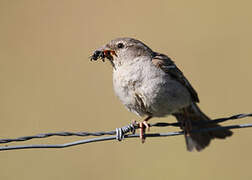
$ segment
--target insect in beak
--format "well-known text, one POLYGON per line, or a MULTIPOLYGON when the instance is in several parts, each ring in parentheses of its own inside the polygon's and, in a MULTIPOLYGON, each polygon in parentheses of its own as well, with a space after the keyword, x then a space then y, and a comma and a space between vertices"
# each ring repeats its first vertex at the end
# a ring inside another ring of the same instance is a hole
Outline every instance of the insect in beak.
POLYGON ((114 69, 115 69, 114 61, 113 63, 114 57, 112 56, 116 56, 117 58, 117 53, 116 55, 115 51, 111 50, 96 50, 92 56, 90 58, 91 61, 95 61, 99 59, 100 59, 104 62, 105 62, 105 58, 107 58, 110 62, 114 69))
POLYGON ((102 59, 103 63, 105 60, 105 58, 109 59, 111 62, 114 58, 113 59, 113 55, 117 57, 117 53, 116 55, 115 51, 111 50, 96 50, 92 56, 90 58, 91 61, 95 60, 93 61, 95 61, 99 59, 102 59))

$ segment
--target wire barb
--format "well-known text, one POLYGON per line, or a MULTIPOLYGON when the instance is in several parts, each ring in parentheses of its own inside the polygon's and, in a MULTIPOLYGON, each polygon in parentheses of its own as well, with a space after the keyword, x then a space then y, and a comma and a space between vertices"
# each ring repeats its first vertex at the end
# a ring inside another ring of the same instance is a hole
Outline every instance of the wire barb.
MULTIPOLYGON (((105 141, 117 139, 118 141, 122 141, 125 138, 135 138, 140 136, 135 134, 135 130, 139 128, 138 123, 134 122, 128 125, 121 128, 116 128, 116 131, 98 132, 93 133, 89 132, 76 132, 78 133, 71 132, 67 132, 45 133, 32 136, 25 136, 17 138, 9 139, 0 139, 0 143, 7 143, 14 142, 25 141, 37 138, 44 138, 54 136, 98 136, 109 135, 111 136, 86 139, 77 141, 63 144, 58 144, 52 145, 48 144, 40 145, 31 145, 9 146, 0 146, 0 151, 11 150, 23 149, 46 148, 62 148, 84 144, 95 142, 105 141), (132 134, 126 134, 130 132, 134 133, 132 134)), ((204 131, 214 131, 224 129, 230 129, 247 128, 252 127, 252 124, 242 124, 238 125, 223 126, 214 128, 207 128, 194 130, 190 133, 198 133, 204 131)), ((243 118, 248 117, 252 117, 252 113, 248 114, 240 114, 229 117, 212 120, 208 122, 203 122, 204 124, 211 123, 221 123, 230 120, 234 120, 243 118)), ((182 130, 177 132, 159 133, 151 133, 145 134, 145 137, 162 137, 182 135, 184 134, 182 130)), ((154 127, 167 127, 169 126, 180 127, 180 122, 172 123, 168 123, 160 122, 158 123, 150 124, 149 123, 150 127, 156 126, 154 127)))

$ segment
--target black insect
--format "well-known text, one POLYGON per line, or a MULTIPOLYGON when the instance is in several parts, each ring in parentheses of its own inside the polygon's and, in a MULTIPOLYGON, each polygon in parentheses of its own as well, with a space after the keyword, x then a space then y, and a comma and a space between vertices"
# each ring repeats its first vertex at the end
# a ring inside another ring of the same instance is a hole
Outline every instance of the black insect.
POLYGON ((101 58, 103 62, 105 58, 105 55, 103 51, 96 50, 98 51, 95 51, 93 55, 92 55, 90 59, 91 61, 94 60, 95 61, 99 59, 100 58, 101 58))
POLYGON ((114 62, 112 61, 114 60, 113 55, 117 57, 117 53, 116 55, 115 51, 111 50, 107 50, 99 51, 101 50, 96 50, 90 58, 90 61, 97 61, 98 59, 102 59, 103 62, 105 62, 105 58, 107 58, 113 67, 115 69, 116 69, 115 66, 114 62))

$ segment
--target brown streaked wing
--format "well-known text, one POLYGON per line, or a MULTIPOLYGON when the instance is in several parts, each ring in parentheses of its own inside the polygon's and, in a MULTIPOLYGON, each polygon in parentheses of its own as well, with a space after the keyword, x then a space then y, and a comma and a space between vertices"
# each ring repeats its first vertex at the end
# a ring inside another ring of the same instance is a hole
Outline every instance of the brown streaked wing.
POLYGON ((186 87, 190 93, 192 98, 193 102, 199 102, 199 99, 196 91, 195 90, 183 74, 171 59, 167 56, 163 54, 158 53, 154 53, 153 56, 152 60, 153 64, 154 64, 165 72, 167 73, 173 78, 178 81, 186 87))

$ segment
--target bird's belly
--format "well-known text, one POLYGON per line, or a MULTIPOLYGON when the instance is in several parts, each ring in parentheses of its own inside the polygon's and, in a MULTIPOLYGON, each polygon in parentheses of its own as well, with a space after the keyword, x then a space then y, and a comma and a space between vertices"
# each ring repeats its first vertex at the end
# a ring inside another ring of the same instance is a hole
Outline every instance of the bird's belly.
POLYGON ((155 117, 162 117, 170 114, 175 112, 184 107, 188 106, 191 102, 190 95, 188 91, 183 85, 176 81, 170 78, 169 75, 161 71, 155 67, 150 67, 149 71, 147 71, 152 73, 146 73, 143 71, 149 68, 145 66, 144 70, 137 70, 130 73, 128 71, 114 72, 113 81, 114 85, 114 89, 116 94, 129 111, 133 112, 140 116, 151 115, 155 117))
POLYGON ((146 102, 146 107, 148 107, 148 111, 154 116, 157 117, 161 117, 169 115, 178 111, 182 108, 187 106, 190 105, 191 101, 190 95, 186 88, 182 85, 176 81, 174 80, 169 79, 164 82, 160 82, 160 84, 154 84, 153 88, 151 89, 146 88, 142 87, 146 90, 141 91, 143 92, 144 102, 146 102))

